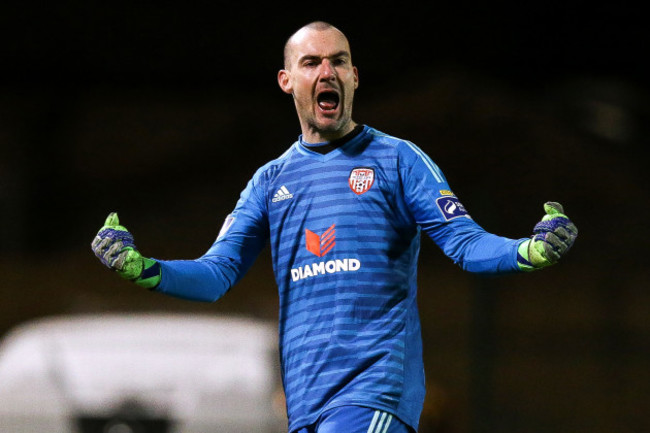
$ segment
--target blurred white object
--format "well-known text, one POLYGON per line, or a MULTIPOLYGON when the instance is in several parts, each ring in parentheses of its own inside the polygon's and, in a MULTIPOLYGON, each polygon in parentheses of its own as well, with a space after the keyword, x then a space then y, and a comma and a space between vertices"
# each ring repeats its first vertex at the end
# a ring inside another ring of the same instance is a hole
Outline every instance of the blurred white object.
POLYGON ((274 324, 241 317, 217 317, 192 314, 124 314, 66 316, 36 320, 17 327, 7 335, 0 346, 0 433, 39 433, 132 432, 207 433, 213 431, 228 433, 286 431, 286 415, 282 404, 277 351, 277 331, 274 324), (158 427, 146 427, 144 420, 158 420, 158 427))

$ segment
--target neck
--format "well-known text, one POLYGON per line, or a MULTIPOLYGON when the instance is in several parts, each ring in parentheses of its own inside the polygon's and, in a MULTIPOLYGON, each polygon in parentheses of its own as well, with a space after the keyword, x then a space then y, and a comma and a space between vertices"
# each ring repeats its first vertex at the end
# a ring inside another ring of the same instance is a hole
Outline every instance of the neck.
POLYGON ((363 125, 356 125, 352 131, 342 137, 334 140, 317 143, 309 143, 304 141, 304 136, 301 140, 301 144, 306 148, 312 151, 322 154, 326 154, 344 145, 352 140, 363 131, 364 127, 363 125))

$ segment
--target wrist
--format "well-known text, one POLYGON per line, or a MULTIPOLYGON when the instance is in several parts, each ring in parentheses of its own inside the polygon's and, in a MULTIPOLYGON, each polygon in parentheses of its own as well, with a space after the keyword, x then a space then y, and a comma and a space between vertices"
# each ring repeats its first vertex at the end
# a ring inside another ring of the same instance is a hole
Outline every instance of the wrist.
POLYGON ((529 247, 530 249, 531 239, 527 239, 519 244, 517 251, 517 263, 521 271, 529 272, 535 270, 536 268, 530 260, 529 247))
POLYGON ((161 277, 161 269, 160 265, 156 260, 144 257, 140 252, 128 246, 122 269, 117 271, 121 277, 131 281, 140 286, 149 289, 153 289, 160 283, 161 277))
POLYGON ((147 289, 152 290, 160 283, 162 275, 162 269, 158 261, 148 258, 143 257, 142 260, 143 265, 142 270, 138 278, 134 280, 135 284, 136 284, 147 289))

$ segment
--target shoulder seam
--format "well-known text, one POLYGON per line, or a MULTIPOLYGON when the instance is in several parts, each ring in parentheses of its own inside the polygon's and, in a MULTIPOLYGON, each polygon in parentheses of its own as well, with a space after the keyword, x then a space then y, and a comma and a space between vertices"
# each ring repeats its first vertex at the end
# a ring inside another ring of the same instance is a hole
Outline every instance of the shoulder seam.
POLYGON ((437 165, 432 161, 430 157, 426 154, 416 145, 412 142, 407 140, 402 140, 402 142, 406 144, 410 150, 414 152, 418 158, 422 161, 434 177, 439 183, 443 183, 444 181, 443 175, 437 165))

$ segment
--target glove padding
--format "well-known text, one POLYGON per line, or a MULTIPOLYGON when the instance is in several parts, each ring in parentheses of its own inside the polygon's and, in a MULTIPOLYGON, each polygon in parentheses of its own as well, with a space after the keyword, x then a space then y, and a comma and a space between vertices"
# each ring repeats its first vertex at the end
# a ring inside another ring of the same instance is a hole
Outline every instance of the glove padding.
POLYGON ((150 289, 155 288, 161 280, 161 269, 159 263, 155 260, 143 257, 134 244, 133 236, 125 227, 120 225, 117 213, 111 212, 108 216, 104 224, 91 244, 92 251, 106 267, 117 272, 121 277, 134 282, 143 287, 150 289))
POLYGON ((569 219, 564 213, 562 205, 556 202, 548 202, 543 205, 546 214, 539 223, 536 224, 533 231, 534 235, 529 239, 520 244, 518 251, 518 264, 520 268, 525 271, 529 271, 549 266, 556 263, 572 246, 578 234, 578 229, 569 219))

